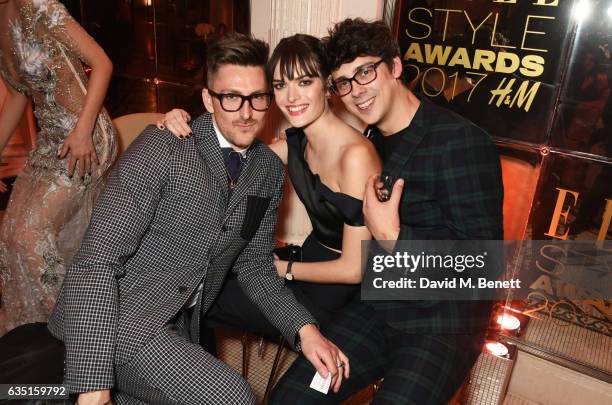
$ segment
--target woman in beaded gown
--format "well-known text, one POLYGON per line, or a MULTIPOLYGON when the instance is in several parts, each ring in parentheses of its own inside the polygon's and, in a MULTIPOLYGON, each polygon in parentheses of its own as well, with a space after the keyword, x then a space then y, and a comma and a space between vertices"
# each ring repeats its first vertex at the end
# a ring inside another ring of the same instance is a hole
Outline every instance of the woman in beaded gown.
POLYGON ((102 49, 71 17, 62 4, 54 0, 0 0, 0 73, 9 90, 7 99, 0 113, 0 151, 4 149, 26 107, 28 96, 34 103, 34 112, 39 130, 34 148, 23 171, 16 180, 0 231, 0 273, 1 279, 0 336, 19 325, 32 322, 45 322, 54 305, 67 268, 76 252, 88 223, 93 203, 103 184, 104 177, 116 156, 116 134, 108 115, 102 106, 112 70, 112 64, 102 49), (89 81, 84 73, 82 61, 92 68, 89 81))

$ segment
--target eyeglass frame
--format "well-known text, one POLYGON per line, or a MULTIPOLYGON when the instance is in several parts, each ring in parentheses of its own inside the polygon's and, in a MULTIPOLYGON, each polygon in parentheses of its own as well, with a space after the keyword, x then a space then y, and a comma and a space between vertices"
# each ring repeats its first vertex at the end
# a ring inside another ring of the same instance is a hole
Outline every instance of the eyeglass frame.
POLYGON ((208 93, 212 96, 218 99, 222 109, 227 112, 236 112, 241 110, 244 105, 244 101, 248 101, 250 108, 254 110, 254 111, 263 112, 267 111, 270 107, 272 103, 274 96, 273 92, 264 92, 254 93, 247 96, 235 93, 217 93, 210 89, 207 89, 208 93), (234 110, 230 110, 226 109, 223 105, 223 96, 235 96, 241 98, 241 102, 238 108, 234 110), (267 107, 263 110, 255 108, 253 105, 252 98, 263 95, 267 95, 270 99, 267 107))
POLYGON ((340 79, 331 82, 331 90, 339 97, 343 97, 351 93, 353 89, 352 81, 354 81, 360 85, 366 85, 372 82, 377 79, 377 70, 378 66, 386 60, 380 59, 379 61, 363 66, 350 78, 346 78, 340 79), (374 77, 370 80, 364 83, 359 82, 356 77, 363 70, 368 67, 372 68, 374 72, 374 77), (349 91, 343 94, 340 94, 337 88, 336 84, 341 81, 347 81, 350 86, 349 91))

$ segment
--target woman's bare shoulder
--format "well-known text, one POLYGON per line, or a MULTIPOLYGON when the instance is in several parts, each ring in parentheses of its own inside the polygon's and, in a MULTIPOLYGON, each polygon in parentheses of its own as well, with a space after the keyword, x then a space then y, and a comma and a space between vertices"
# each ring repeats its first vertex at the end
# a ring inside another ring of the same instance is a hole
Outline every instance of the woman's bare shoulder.
POLYGON ((287 164, 288 154, 288 150, 287 143, 286 139, 279 139, 275 141, 268 145, 271 150, 281 159, 284 164, 287 164))

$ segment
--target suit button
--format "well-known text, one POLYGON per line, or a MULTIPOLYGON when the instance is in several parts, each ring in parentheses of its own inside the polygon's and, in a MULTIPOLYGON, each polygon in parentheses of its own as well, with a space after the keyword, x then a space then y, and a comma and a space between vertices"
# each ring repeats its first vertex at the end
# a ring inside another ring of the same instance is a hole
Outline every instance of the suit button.
POLYGON ((185 293, 187 291, 187 287, 185 286, 178 286, 178 291, 181 293, 185 293))
POLYGON ((230 228, 228 226, 224 224, 221 229, 223 232, 227 232, 230 228))

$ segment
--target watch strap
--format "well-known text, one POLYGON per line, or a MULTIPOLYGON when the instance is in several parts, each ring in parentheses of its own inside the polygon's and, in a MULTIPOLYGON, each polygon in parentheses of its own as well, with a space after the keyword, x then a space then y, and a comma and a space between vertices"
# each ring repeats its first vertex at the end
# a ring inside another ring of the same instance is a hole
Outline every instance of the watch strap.
POLYGON ((292 270, 293 260, 289 260, 287 266, 286 272, 285 275, 285 279, 292 281, 294 277, 293 276, 292 270))

